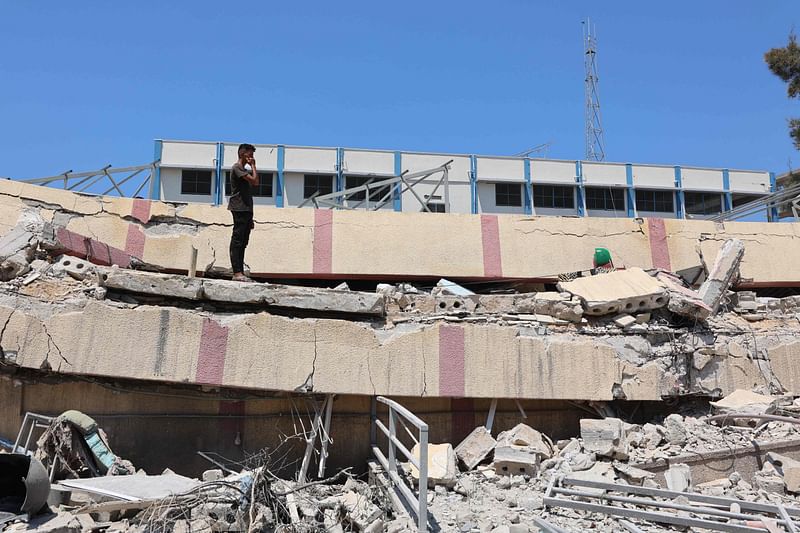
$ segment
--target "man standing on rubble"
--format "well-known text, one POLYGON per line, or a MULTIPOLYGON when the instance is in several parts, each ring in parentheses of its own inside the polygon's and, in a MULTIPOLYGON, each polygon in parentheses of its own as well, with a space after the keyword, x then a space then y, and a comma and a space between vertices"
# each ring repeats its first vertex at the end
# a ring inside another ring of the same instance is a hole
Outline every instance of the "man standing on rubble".
POLYGON ((252 282, 253 280, 244 274, 244 257, 250 234, 254 226, 253 211, 253 199, 251 187, 259 185, 259 178, 254 157, 255 146, 245 143, 238 147, 238 160, 232 167, 230 175, 230 182, 231 192, 227 208, 232 212, 233 220, 233 229, 230 244, 230 258, 234 281, 252 282))

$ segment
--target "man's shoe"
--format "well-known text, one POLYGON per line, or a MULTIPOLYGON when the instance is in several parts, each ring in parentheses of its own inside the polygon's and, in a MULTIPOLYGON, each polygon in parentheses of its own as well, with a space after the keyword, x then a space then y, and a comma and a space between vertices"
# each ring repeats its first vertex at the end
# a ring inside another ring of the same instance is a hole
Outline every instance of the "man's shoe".
POLYGON ((251 283, 255 281, 251 279, 251 278, 245 275, 235 275, 232 277, 232 281, 244 282, 248 282, 251 283))

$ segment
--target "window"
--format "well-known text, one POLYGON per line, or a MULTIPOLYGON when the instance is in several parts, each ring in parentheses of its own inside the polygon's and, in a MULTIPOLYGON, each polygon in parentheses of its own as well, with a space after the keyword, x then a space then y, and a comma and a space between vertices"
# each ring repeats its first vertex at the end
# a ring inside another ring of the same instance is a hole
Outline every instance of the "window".
POLYGON ((637 211, 653 212, 674 213, 674 208, 673 191, 644 190, 635 190, 637 211))
POLYGON ((333 175, 311 174, 306 174, 304 177, 304 198, 309 198, 318 192, 318 196, 329 194, 333 192, 333 175))
MULTIPOLYGON (((440 202, 427 202, 427 206, 431 213, 444 213, 446 212, 445 208, 445 204, 440 202)), ((421 212, 428 212, 423 208, 421 208, 421 212)))
POLYGON ((742 194, 737 194, 733 193, 732 196, 732 200, 733 208, 736 208, 746 204, 757 200, 763 197, 762 195, 742 194))
POLYGON ((522 185, 513 183, 495 183, 495 206, 501 206, 518 207, 522 206, 522 185))
MULTIPOLYGON (((377 181, 383 180, 388 178, 369 176, 346 176, 345 188, 349 189, 367 184, 369 181, 371 187, 377 181)), ((378 202, 384 198, 390 191, 390 185, 380 187, 370 188, 369 194, 370 202, 378 202)), ((366 200, 366 191, 361 191, 349 195, 347 199, 349 201, 362 201, 366 200)))
POLYGON ((574 188, 570 186, 544 185, 533 185, 533 206, 543 208, 563 208, 574 209, 574 188))
POLYGON ((587 209, 614 211, 624 211, 625 207, 624 190, 620 188, 598 188, 588 187, 585 189, 586 197, 586 205, 587 209))
MULTIPOLYGON (((259 180, 259 186, 251 186, 252 195, 255 197, 273 197, 273 173, 267 172, 258 172, 259 180)), ((231 171, 226 171, 225 178, 225 193, 228 197, 231 193, 231 184, 230 179, 231 175, 231 171)))
POLYGON ((686 213, 692 215, 704 215, 717 214, 721 212, 721 194, 717 193, 695 192, 687 192, 684 193, 686 213))
POLYGON ((181 194, 187 194, 210 195, 211 191, 212 172, 209 170, 205 170, 183 169, 181 175, 181 194))

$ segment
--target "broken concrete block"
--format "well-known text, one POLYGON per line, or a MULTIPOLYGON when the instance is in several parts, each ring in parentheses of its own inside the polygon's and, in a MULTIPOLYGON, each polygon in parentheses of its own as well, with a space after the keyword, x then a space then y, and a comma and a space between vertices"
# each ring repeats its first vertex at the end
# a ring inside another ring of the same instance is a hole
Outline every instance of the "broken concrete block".
MULTIPOLYGON (((512 312, 516 313, 541 314, 576 323, 582 319, 583 313, 583 308, 579 299, 573 299, 571 295, 566 293, 552 292, 537 292, 539 293, 523 294, 514 298, 512 312)), ((481 302, 483 303, 485 297, 481 296, 481 302)))
POLYGON ((143 294, 155 295, 192 300, 199 300, 203 293, 203 280, 199 278, 192 278, 177 275, 142 272, 114 267, 96 267, 102 279, 102 285, 108 288, 143 294))
POLYGON ((550 458, 553 454, 552 446, 544 440, 543 434, 527 425, 521 423, 507 431, 502 432, 498 435, 497 446, 523 446, 529 448, 544 458, 550 458))
POLYGON ((31 254, 38 244, 37 240, 33 233, 24 228, 24 226, 18 225, 0 238, 0 261, 1 261, 24 250, 31 250, 31 254))
POLYGON ((484 426, 478 426, 454 449, 457 457, 465 466, 467 470, 471 470, 481 462, 495 447, 496 441, 484 426))
POLYGON ((800 462, 789 457, 772 452, 768 452, 766 457, 769 462, 782 477, 786 491, 794 493, 800 492, 800 462))
POLYGON ((655 475, 654 473, 641 469, 628 464, 616 461, 612 464, 615 470, 621 477, 632 484, 641 485, 647 479, 654 479, 655 475))
POLYGON ((601 456, 612 457, 617 457, 621 459, 627 459, 628 455, 624 439, 624 424, 622 420, 615 418, 606 418, 604 419, 581 419, 580 424, 581 436, 585 450, 601 456))
POLYGON ((624 329, 638 322, 637 321, 636 318, 631 315, 627 314, 621 314, 613 318, 614 323, 619 327, 624 329))
POLYGON ((1 261, 0 262, 0 281, 8 281, 28 273, 30 270, 29 260, 25 252, 19 252, 8 257, 1 261))
POLYGON ((202 475, 202 480, 205 482, 213 481, 217 481, 223 479, 224 475, 221 469, 211 469, 203 472, 202 475))
POLYGON ((635 316, 636 322, 638 324, 643 324, 649 322, 651 318, 651 313, 640 313, 635 316))
POLYGON ((570 466, 573 471, 580 471, 587 470, 593 467, 596 462, 595 454, 583 453, 578 453, 573 456, 567 459, 570 466))
POLYGON ((370 501, 368 497, 355 492, 349 491, 338 498, 341 504, 345 509, 350 520, 360 530, 364 530, 381 517, 383 513, 381 509, 370 501))
MULTIPOLYGON (((436 485, 443 485, 447 487, 451 487, 455 485, 457 473, 456 456, 451 444, 447 443, 441 444, 428 444, 428 484, 430 488, 436 485)), ((419 473, 416 467, 411 463, 410 468, 412 477, 418 481, 419 479, 419 473)), ((419 461, 419 443, 412 450, 412 455, 419 461)))
POLYGON ((738 275, 739 267, 745 251, 743 242, 738 239, 729 239, 724 242, 717 255, 714 263, 709 272, 708 277, 698 290, 698 294, 705 304, 711 308, 712 312, 716 312, 725 294, 738 275))
MULTIPOLYGON (((597 462, 593 467, 588 470, 570 473, 568 477, 572 479, 605 483, 615 483, 617 479, 613 465, 607 462, 597 462)), ((582 491, 598 496, 605 493, 604 489, 596 488, 582 488, 582 491)))
POLYGON ((688 490, 692 485, 691 469, 688 465, 681 463, 669 465, 669 468, 664 473, 668 489, 673 491, 684 492, 688 490))
POLYGON ((662 282, 668 290, 669 300, 667 304, 667 309, 671 312, 683 316, 691 317, 700 320, 705 320, 712 312, 711 308, 703 302, 698 293, 688 288, 683 286, 681 281, 677 278, 664 272, 659 272, 657 276, 658 280, 662 282))
POLYGON ((686 444, 688 437, 688 433, 685 426, 683 418, 679 415, 674 413, 667 416, 664 422, 664 438, 671 444, 678 445, 682 445, 686 444))
POLYGON ((778 398, 756 393, 743 389, 737 389, 719 401, 715 401, 710 402, 717 412, 721 414, 731 413, 742 414, 766 414, 775 412, 778 398))
POLYGON ((532 476, 536 473, 541 455, 529 447, 524 446, 506 445, 498 445, 494 451, 493 465, 495 472, 499 475, 513 476, 514 475, 525 475, 532 476))
POLYGON ((67 274, 73 278, 79 280, 83 280, 95 272, 95 266, 91 263, 83 259, 67 255, 62 255, 52 269, 54 273, 58 274, 63 273, 67 274))
POLYGON ((476 305, 473 299, 456 296, 437 296, 434 300, 435 305, 434 309, 436 313, 453 314, 464 314, 474 312, 476 305))
POLYGON ((663 284, 640 268, 631 268, 577 279, 569 282, 558 283, 559 290, 568 292, 580 298, 587 314, 594 315, 603 315, 615 313, 644 311, 659 308, 666 305, 669 297, 663 284))

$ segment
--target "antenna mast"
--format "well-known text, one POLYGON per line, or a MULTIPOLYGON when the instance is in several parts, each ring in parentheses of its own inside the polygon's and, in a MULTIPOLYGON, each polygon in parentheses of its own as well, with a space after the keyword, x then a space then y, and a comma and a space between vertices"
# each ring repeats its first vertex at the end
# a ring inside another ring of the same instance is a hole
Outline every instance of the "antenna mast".
POLYGON ((604 161, 605 155, 603 132, 598 87, 598 80, 596 59, 597 47, 595 29, 588 18, 583 24, 584 57, 585 69, 585 156, 586 160, 604 161))

